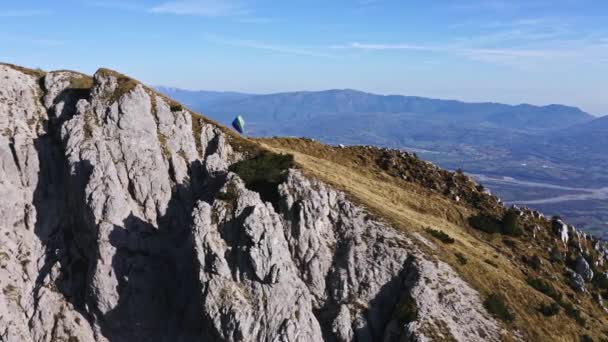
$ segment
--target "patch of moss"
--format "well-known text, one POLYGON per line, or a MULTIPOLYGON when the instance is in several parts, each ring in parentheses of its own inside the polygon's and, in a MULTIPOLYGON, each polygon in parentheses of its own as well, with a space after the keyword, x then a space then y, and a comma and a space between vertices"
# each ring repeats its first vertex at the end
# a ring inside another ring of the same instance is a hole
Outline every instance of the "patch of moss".
POLYGON ((169 104, 171 112, 176 112, 181 111, 183 110, 183 106, 180 104, 174 101, 171 101, 169 104))
POLYGON ((202 117, 199 115, 194 114, 191 116, 192 124, 192 133, 195 141, 196 149, 199 155, 199 156, 203 157, 203 150, 202 146, 201 137, 202 128, 204 124, 202 117))
POLYGON ((139 83, 139 82, 127 76, 117 72, 109 69, 102 68, 97 71, 97 73, 103 76, 110 76, 116 78, 118 85, 112 94, 108 94, 108 100, 110 103, 114 103, 118 101, 123 95, 128 93, 134 89, 139 83))
POLYGON ((81 76, 71 78, 70 80, 70 84, 69 88, 74 89, 91 89, 93 86, 93 78, 90 77, 85 75, 79 75, 81 76))
POLYGON ((488 296, 484 302, 485 307, 491 314, 505 322, 512 322, 515 318, 514 314, 511 311, 506 304, 503 297, 497 294, 492 294, 488 296))
POLYGON ((171 155, 171 153, 168 147, 167 142, 167 138, 164 134, 160 133, 158 133, 158 138, 163 156, 167 159, 169 159, 171 155))
POLYGON ((451 244, 455 243, 455 240, 446 233, 442 231, 430 228, 426 228, 425 231, 435 238, 442 242, 447 244, 451 244))
POLYGON ((0 63, 0 65, 3 65, 31 76, 38 78, 44 77, 47 73, 39 68, 33 69, 31 69, 7 63, 0 63))

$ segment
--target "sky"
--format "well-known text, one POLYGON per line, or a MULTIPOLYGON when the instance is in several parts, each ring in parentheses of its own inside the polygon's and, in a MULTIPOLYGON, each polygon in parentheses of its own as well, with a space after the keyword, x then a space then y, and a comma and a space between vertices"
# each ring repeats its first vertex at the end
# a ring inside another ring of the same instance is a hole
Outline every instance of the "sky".
POLYGON ((101 67, 111 68, 150 84, 197 90, 237 91, 255 93, 349 88, 381 94, 415 95, 436 98, 545 105, 555 103, 577 106, 595 115, 608 115, 608 1, 604 0, 335 0, 331 1, 303 0, 276 1, 258 0, 153 0, 131 1, 107 0, 0 1, 0 61, 46 70, 69 69, 91 74, 101 67))

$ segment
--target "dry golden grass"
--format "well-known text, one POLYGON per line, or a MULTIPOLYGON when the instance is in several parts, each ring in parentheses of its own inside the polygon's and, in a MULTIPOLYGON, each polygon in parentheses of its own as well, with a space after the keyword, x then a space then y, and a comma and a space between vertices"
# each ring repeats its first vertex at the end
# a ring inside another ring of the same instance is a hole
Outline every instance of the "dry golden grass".
POLYGON ((46 75, 46 72, 40 69, 32 69, 19 66, 8 63, 0 63, 0 65, 3 65, 11 68, 37 78, 40 78, 46 75))
MULTIPOLYGON (((545 317, 536 310, 541 303, 549 303, 551 299, 527 285, 520 253, 529 250, 525 240, 511 239, 514 249, 505 245, 502 236, 492 236, 472 230, 466 223, 466 219, 475 213, 474 209, 412 183, 388 175, 360 155, 367 153, 363 148, 352 148, 338 149, 304 139, 258 139, 263 146, 275 152, 293 154, 297 164, 307 175, 315 177, 347 193, 352 199, 395 227, 408 233, 420 233, 437 246, 433 253, 453 266, 484 297, 494 293, 502 293, 516 318, 508 327, 511 331, 519 330, 526 341, 578 341, 584 333, 599 341, 607 336, 601 331, 608 326, 607 316, 597 309, 588 297, 583 297, 583 309, 588 315, 586 330, 562 312, 554 317, 545 317), (442 244, 425 232, 426 226, 440 229, 456 240, 455 244, 442 244), (469 261, 464 265, 458 261, 457 252, 469 261)), ((559 288, 566 294, 574 294, 561 283, 559 288)), ((547 265, 547 270, 559 275, 559 269, 547 265)), ((510 336, 505 336, 505 340, 510 340, 510 336)))

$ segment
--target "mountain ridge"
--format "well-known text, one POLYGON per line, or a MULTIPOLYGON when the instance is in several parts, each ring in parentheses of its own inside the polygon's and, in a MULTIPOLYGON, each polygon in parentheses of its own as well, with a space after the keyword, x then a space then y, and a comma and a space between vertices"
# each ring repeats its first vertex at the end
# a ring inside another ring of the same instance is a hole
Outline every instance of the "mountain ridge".
POLYGON ((368 341, 383 340, 472 341, 572 340, 608 338, 608 315, 602 311, 608 246, 555 218, 551 219, 526 208, 508 208, 463 173, 443 170, 409 152, 366 146, 339 148, 304 139, 254 139, 243 137, 116 71, 101 69, 91 77, 67 71, 39 72, 0 64, 0 165, 4 171, 0 178, 0 280, 0 336, 6 341, 121 341, 125 340, 172 341, 214 340, 223 341, 368 341))

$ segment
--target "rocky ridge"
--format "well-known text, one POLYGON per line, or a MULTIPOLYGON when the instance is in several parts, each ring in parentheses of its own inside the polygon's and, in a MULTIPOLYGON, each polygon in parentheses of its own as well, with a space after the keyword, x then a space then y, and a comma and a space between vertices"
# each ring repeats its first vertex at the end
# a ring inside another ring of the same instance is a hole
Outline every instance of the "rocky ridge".
POLYGON ((410 236, 373 217, 343 194, 293 168, 285 173, 285 180, 275 190, 279 196, 272 202, 262 200, 262 194, 254 191, 229 167, 258 153, 249 143, 131 79, 103 68, 92 77, 69 71, 41 72, 0 64, 0 311, 0 341, 182 341, 205 340, 232 341, 427 341, 431 340, 496 341, 509 334, 487 311, 478 292, 463 280, 453 268, 421 248, 416 236, 410 236))

